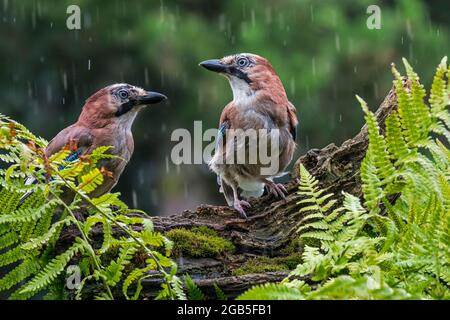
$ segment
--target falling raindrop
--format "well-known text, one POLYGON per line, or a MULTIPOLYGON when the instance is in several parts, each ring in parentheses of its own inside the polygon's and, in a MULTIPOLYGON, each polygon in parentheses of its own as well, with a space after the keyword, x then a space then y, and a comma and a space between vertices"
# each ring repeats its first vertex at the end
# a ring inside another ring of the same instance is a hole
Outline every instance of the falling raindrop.
POLYGON ((253 8, 251 11, 251 17, 252 27, 255 27, 256 26, 256 22, 255 11, 253 8))
POLYGON ((134 208, 138 208, 138 202, 136 190, 133 189, 132 192, 132 200, 133 206, 134 208))
POLYGON ((37 13, 38 17, 41 17, 42 10, 41 9, 41 2, 39 1, 37 1, 37 8, 36 6, 37 10, 37 13))
POLYGON ((279 17, 279 26, 280 30, 283 30, 285 25, 285 18, 283 14, 281 12, 278 17, 279 17))
POLYGON ((411 22, 408 18, 406 21, 406 29, 408 37, 412 40, 413 40, 414 36, 412 29, 411 22))
POLYGON ((53 93, 51 85, 47 85, 46 92, 46 96, 47 102, 51 102, 53 97, 53 93))
POLYGON ((156 189, 151 189, 150 197, 151 199, 151 203, 153 204, 157 204, 159 202, 158 199, 158 193, 156 189))
POLYGON ((161 0, 160 3, 160 19, 162 23, 164 20, 165 14, 164 16, 165 10, 165 6, 164 8, 163 0, 161 0))
POLYGON ((149 86, 149 73, 148 68, 147 66, 144 70, 144 80, 145 78, 144 82, 146 87, 149 86))
POLYGON ((27 82, 27 86, 28 88, 27 93, 28 91, 28 97, 31 98, 33 97, 33 89, 30 82, 27 82))
POLYGON ((372 84, 374 85, 374 94, 376 99, 379 99, 379 91, 378 84, 376 83, 372 84))
POLYGON ((225 31, 226 29, 226 18, 225 14, 220 14, 219 17, 219 30, 221 31, 225 31))
POLYGON ((242 2, 242 16, 244 20, 246 17, 246 6, 245 2, 242 2))
POLYGON ((92 16, 88 13, 87 13, 83 15, 84 28, 86 29, 90 29, 92 25, 92 16))
POLYGON ((265 12, 265 18, 266 24, 272 24, 272 11, 271 7, 266 7, 265 12))
POLYGON ((141 186, 144 185, 145 180, 144 175, 144 173, 142 169, 140 169, 138 175, 139 186, 140 184, 141 186))
POLYGON ((36 29, 36 13, 34 9, 31 16, 32 29, 36 29))
POLYGON ((312 57, 312 73, 315 78, 316 75, 316 64, 315 57, 312 57))
POLYGON ((292 95, 295 95, 296 84, 295 81, 295 77, 292 77, 290 83, 290 90, 292 95))
POLYGON ((91 68, 91 61, 92 60, 88 59, 88 69, 90 72, 91 68))
POLYGON ((165 166, 166 174, 169 174, 170 170, 169 158, 167 155, 165 158, 165 166))
POLYGON ((63 75, 63 85, 64 91, 67 91, 68 87, 67 73, 64 70, 62 77, 63 75))
POLYGON ((341 51, 340 38, 340 37, 336 32, 335 37, 335 45, 337 52, 340 52, 341 51))

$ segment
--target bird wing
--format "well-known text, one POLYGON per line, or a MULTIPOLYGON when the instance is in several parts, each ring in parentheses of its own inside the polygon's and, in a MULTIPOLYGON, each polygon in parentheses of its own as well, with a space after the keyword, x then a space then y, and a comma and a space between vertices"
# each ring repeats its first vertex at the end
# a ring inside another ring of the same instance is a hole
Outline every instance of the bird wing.
MULTIPOLYGON (((233 116, 235 106, 234 106, 233 102, 230 102, 224 109, 222 112, 219 122, 219 128, 218 135, 216 139, 216 150, 219 145, 226 135, 226 130, 231 128, 231 120, 233 116)), ((224 147, 226 141, 224 140, 224 147)))
POLYGON ((58 152, 66 146, 72 141, 75 142, 77 147, 76 150, 67 157, 66 161, 74 161, 82 155, 87 154, 90 150, 93 144, 93 137, 88 128, 82 127, 75 125, 73 125, 66 128, 57 134, 49 143, 45 151, 46 156, 49 157, 54 154, 58 152))
POLYGON ((217 150, 220 144, 221 144, 225 137, 226 131, 229 127, 228 121, 224 121, 226 122, 221 123, 219 127, 217 135, 216 140, 215 150, 217 150))
POLYGON ((297 113, 296 110, 295 106, 290 102, 289 101, 288 108, 288 113, 290 129, 290 132, 292 136, 294 141, 296 141, 297 137, 297 133, 298 121, 296 113, 297 113))
MULTIPOLYGON (((82 155, 87 154, 90 150, 92 146, 93 142, 93 137, 86 128, 73 125, 66 128, 57 134, 49 143, 45 151, 46 156, 49 157, 54 154, 58 152, 69 144, 71 140, 77 144, 77 148, 71 154, 67 156, 66 161, 71 162, 75 161, 82 155)), ((29 177, 25 179, 25 185, 31 185, 37 182, 37 179, 34 177, 29 177)), ((30 190, 25 193, 20 199, 19 204, 21 204, 34 192, 30 190)), ((61 171, 64 167, 60 166, 61 171)))
MULTIPOLYGON (((226 120, 220 124, 217 134, 216 138, 215 151, 216 152, 222 152, 223 149, 219 150, 219 146, 221 145, 222 141, 226 141, 225 138, 226 131, 229 127, 229 124, 226 120)), ((222 187, 222 180, 220 176, 218 174, 217 179, 217 181, 218 185, 222 187)), ((223 188, 220 189, 223 191, 223 188)))
MULTIPOLYGON (((233 103, 229 103, 224 109, 221 115, 219 123, 219 127, 216 139, 215 152, 221 152, 224 150, 226 141, 226 130, 230 128, 229 114, 233 107, 233 103), (222 148, 218 149, 222 144, 222 148)), ((229 205, 232 205, 233 201, 233 195, 231 187, 225 183, 219 175, 217 177, 217 182, 220 187, 220 192, 224 194, 226 200, 229 205)))

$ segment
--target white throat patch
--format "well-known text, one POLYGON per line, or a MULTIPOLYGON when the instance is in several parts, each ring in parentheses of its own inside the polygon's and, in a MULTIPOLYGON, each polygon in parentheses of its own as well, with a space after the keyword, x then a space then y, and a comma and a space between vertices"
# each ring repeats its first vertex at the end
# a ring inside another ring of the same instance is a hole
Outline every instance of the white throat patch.
POLYGON ((119 126, 119 128, 124 130, 127 131, 131 130, 131 128, 135 119, 140 108, 136 108, 136 106, 134 109, 121 116, 115 119, 118 119, 116 120, 119 126))
POLYGON ((244 105, 251 104, 255 101, 254 100, 256 97, 255 91, 253 91, 247 82, 239 78, 232 76, 230 77, 229 78, 229 82, 232 89, 234 102, 238 105, 244 105))

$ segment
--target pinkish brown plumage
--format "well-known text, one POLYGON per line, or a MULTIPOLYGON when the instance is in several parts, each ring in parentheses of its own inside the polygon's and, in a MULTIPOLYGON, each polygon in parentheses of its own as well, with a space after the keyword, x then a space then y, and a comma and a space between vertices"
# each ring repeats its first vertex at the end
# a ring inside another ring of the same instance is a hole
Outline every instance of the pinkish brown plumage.
POLYGON ((292 159, 295 147, 297 119, 295 107, 290 103, 280 79, 267 59, 253 54, 239 54, 225 57, 219 60, 211 60, 203 61, 200 65, 211 71, 217 72, 225 76, 229 80, 233 93, 233 100, 224 109, 220 118, 218 143, 213 157, 210 163, 210 167, 218 176, 220 185, 228 204, 236 209, 242 216, 246 217, 244 207, 250 207, 248 202, 240 199, 240 195, 245 198, 253 196, 258 197, 262 195, 265 185, 275 195, 284 198, 286 191, 282 185, 274 183, 272 179, 282 173, 292 159), (231 146, 226 133, 233 129, 250 130, 263 130, 269 146, 275 142, 271 138, 270 133, 275 131, 279 132, 279 149, 273 156, 279 163, 277 172, 265 173, 260 170, 264 167, 259 148, 257 151, 256 162, 249 161, 252 155, 251 148, 255 143, 260 149, 259 140, 259 136, 254 140, 249 140, 239 143, 239 137, 233 137, 231 146), (235 153, 244 152, 247 163, 235 163, 235 153))
POLYGON ((163 95, 155 92, 149 92, 137 87, 127 84, 114 84, 100 90, 87 99, 77 122, 59 132, 50 142, 45 151, 46 155, 50 156, 63 148, 70 141, 77 141, 77 157, 89 154, 99 146, 113 146, 108 152, 118 157, 102 160, 98 165, 113 173, 112 178, 106 176, 104 182, 90 196, 97 197, 108 192, 114 187, 131 157, 134 149, 134 143, 131 128, 134 120, 139 111, 147 104, 155 104, 167 98, 163 95))

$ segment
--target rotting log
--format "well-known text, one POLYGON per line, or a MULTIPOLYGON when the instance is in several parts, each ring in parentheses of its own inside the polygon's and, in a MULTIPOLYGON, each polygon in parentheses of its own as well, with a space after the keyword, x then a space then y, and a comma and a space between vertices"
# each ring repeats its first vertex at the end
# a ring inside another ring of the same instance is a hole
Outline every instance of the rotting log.
MULTIPOLYGON (((203 205, 193 210, 187 210, 180 214, 153 218, 155 230, 165 233, 174 228, 183 228, 190 229, 194 227, 206 226, 214 230, 223 238, 231 241, 235 247, 235 252, 222 254, 212 257, 190 257, 182 254, 174 258, 179 265, 178 274, 188 273, 208 298, 215 298, 214 283, 231 299, 254 285, 270 282, 277 282, 283 279, 289 271, 255 273, 236 276, 232 272, 249 261, 258 257, 278 257, 286 254, 284 250, 295 237, 295 231, 300 220, 297 190, 299 165, 303 164, 308 171, 320 181, 321 186, 338 195, 343 191, 361 197, 361 182, 359 176, 360 163, 364 157, 368 142, 367 129, 365 125, 356 136, 346 141, 340 146, 331 144, 321 149, 311 150, 297 160, 291 173, 292 180, 285 185, 289 193, 286 200, 280 200, 268 195, 250 201, 252 208, 247 210, 248 220, 241 219, 238 214, 228 207, 220 206, 203 205)), ((375 113, 382 130, 387 117, 397 106, 395 91, 391 90, 375 113)), ((143 296, 151 298, 160 290, 161 279, 150 278, 143 281, 143 296)), ((94 239, 101 241, 101 228, 94 228, 94 239)), ((96 288, 88 288, 92 294, 96 288)), ((73 234, 66 237, 72 238, 73 234)))

